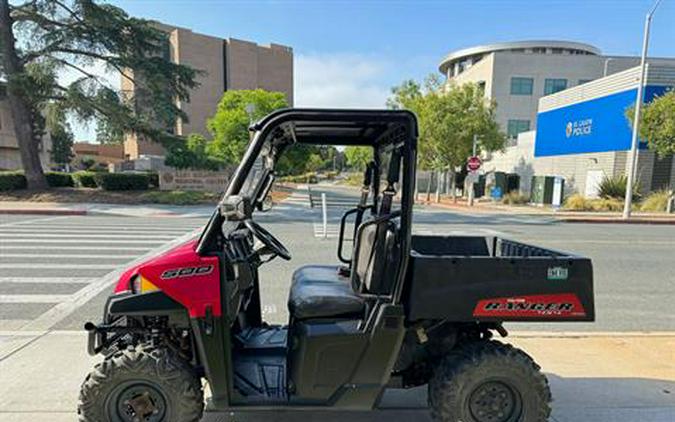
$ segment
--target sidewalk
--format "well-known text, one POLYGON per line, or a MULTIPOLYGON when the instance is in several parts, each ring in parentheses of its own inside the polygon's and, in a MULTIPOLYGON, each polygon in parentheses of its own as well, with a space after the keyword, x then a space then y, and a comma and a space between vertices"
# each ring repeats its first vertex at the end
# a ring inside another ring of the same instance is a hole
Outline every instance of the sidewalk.
POLYGON ((64 216, 71 215, 97 215, 120 216, 147 217, 209 217, 213 211, 213 206, 207 205, 170 205, 150 204, 128 205, 93 203, 62 203, 15 201, 0 201, 0 214, 20 214, 64 216))
MULTIPOLYGON (((523 332, 509 337, 508 341, 524 349, 540 364, 549 378, 554 397, 552 421, 563 422, 599 422, 603 421, 626 422, 673 422, 675 414, 675 332, 646 334, 636 333, 573 333, 564 334, 523 332)), ((64 331, 47 332, 0 332, 0 420, 7 422, 25 422, 39 420, 58 422, 76 420, 75 410, 80 383, 97 358, 91 358, 85 353, 86 337, 84 332, 64 331)), ((380 410, 373 412, 302 412, 303 418, 308 421, 342 421, 347 417, 353 421, 430 421, 426 407, 426 388, 420 388, 407 391, 391 390, 386 393, 380 410)), ((244 412, 237 414, 237 421, 263 421, 272 418, 276 421, 290 422, 298 419, 298 414, 291 412, 244 412)), ((229 414, 209 413, 204 421, 227 421, 229 414)))
POLYGON ((489 202, 476 202, 472 208, 464 201, 454 203, 447 199, 437 204, 433 199, 429 202, 418 199, 417 204, 451 210, 465 214, 505 214, 525 216, 549 217, 559 221, 579 223, 612 223, 635 224, 675 224, 675 214, 633 212, 630 220, 623 220, 621 212, 585 212, 558 210, 553 208, 524 205, 511 206, 489 202))

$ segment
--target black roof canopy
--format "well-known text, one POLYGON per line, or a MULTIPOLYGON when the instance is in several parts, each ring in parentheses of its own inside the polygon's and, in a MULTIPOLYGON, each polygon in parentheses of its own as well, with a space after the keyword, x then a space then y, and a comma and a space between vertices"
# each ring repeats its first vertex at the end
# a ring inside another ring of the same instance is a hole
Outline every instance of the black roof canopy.
POLYGON ((379 144, 392 142, 399 139, 414 147, 417 136, 417 123, 414 114, 405 110, 357 110, 335 109, 283 109, 272 113, 250 126, 250 130, 261 132, 264 137, 272 133, 282 127, 284 133, 280 136, 278 132, 275 136, 292 137, 294 142, 313 144, 344 145, 356 145, 373 146, 379 144))

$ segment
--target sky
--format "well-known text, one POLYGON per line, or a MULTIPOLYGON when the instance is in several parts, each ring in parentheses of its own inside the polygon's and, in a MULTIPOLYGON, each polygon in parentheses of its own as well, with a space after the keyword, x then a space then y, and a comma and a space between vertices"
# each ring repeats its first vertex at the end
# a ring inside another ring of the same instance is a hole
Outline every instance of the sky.
MULTIPOLYGON (((232 37, 267 44, 271 42, 291 46, 294 52, 295 106, 338 107, 383 107, 392 87, 407 79, 422 80, 428 74, 438 72, 438 63, 451 51, 480 44, 529 39, 549 39, 579 41, 595 45, 606 54, 621 55, 640 55, 645 14, 655 0, 513 0, 465 0, 443 1, 364 0, 240 1, 212 0, 110 0, 132 15, 192 29, 196 32, 224 38, 232 37)), ((664 0, 654 17, 649 51, 651 56, 675 57, 675 0, 664 0)), ((94 128, 75 125, 76 140, 94 140, 94 128)))

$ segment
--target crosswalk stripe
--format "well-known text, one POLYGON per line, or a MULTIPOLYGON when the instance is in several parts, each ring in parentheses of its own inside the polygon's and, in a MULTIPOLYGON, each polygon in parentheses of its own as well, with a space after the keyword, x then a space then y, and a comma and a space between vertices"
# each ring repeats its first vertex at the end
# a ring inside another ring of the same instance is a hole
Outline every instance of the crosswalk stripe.
POLYGON ((109 229, 87 228, 83 229, 79 228, 59 229, 43 229, 23 228, 19 229, 13 228, 0 228, 0 235, 5 234, 46 233, 45 232, 57 234, 61 233, 76 234, 101 234, 106 233, 154 235, 158 234, 162 235, 164 234, 168 235, 170 234, 181 235, 189 230, 129 230, 109 229))
POLYGON ((71 269, 75 270, 80 269, 89 269, 112 270, 120 267, 116 264, 69 264, 47 263, 8 263, 10 264, 0 263, 0 269, 71 269))
POLYGON ((159 231, 167 230, 172 231, 185 231, 197 229, 203 225, 187 225, 189 226, 175 225, 159 226, 151 224, 152 223, 141 225, 111 225, 105 224, 99 225, 89 223, 91 224, 63 225, 14 225, 10 226, 6 225, 0 226, 0 230, 28 230, 32 229, 45 230, 72 229, 93 229, 116 230, 136 230, 159 231))
POLYGON ((0 277, 0 283, 16 283, 35 284, 39 283, 44 284, 89 284, 98 280, 97 278, 77 277, 0 277))
MULTIPOLYGON (((56 248, 55 246, 35 245, 27 246, 19 245, 7 246, 3 245, 4 242, 0 241, 0 253, 5 250, 11 251, 26 250, 47 250, 52 251, 56 248)), ((96 246, 96 251, 101 251, 105 250, 110 251, 114 250, 117 251, 147 251, 151 249, 151 246, 144 247, 132 246, 96 246)), ((90 246, 75 246, 59 245, 57 250, 62 251, 68 250, 75 251, 89 251, 93 248, 90 246)), ((109 256, 117 256, 112 254, 109 256)))
POLYGON ((97 244, 101 243, 106 244, 138 244, 159 245, 174 238, 163 240, 152 240, 130 239, 99 239, 95 240, 89 239, 27 239, 24 238, 20 239, 4 239, 0 240, 0 245, 4 244, 21 243, 60 244, 67 243, 90 244, 97 244))
POLYGON ((32 295, 28 294, 24 295, 20 294, 14 295, 0 295, 0 303, 57 303, 62 302, 68 299, 71 295, 48 295, 38 294, 32 295))
POLYGON ((111 259, 115 260, 126 259, 133 259, 138 255, 133 255, 127 254, 123 255, 109 254, 46 254, 24 253, 23 254, 17 253, 1 253, 0 258, 31 258, 35 259, 48 258, 73 259, 97 259, 106 260, 111 259))
MULTIPOLYGON (((83 234, 67 234, 37 233, 31 236, 35 239, 50 238, 56 238, 70 239, 81 238, 85 239, 90 238, 99 238, 106 239, 110 238, 127 239, 133 239, 141 237, 135 234, 97 234, 93 235, 83 234)), ((170 240, 176 237, 171 235, 153 235, 151 236, 142 236, 143 238, 150 239, 170 240)), ((2 238, 25 238, 28 234, 20 233, 3 233, 2 238)))

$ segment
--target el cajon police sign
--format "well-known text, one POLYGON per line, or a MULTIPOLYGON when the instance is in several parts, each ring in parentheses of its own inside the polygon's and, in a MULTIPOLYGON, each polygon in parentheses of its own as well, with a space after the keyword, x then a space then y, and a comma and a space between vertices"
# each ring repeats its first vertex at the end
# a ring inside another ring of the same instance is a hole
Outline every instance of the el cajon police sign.
MULTIPOLYGON (((631 148, 631 127, 625 115, 627 109, 635 104, 636 94, 636 89, 629 90, 539 113, 537 119, 537 130, 535 144, 535 157, 627 150, 631 148)), ((645 100, 648 101, 663 93, 669 88, 661 86, 647 86, 645 90, 645 100)))

